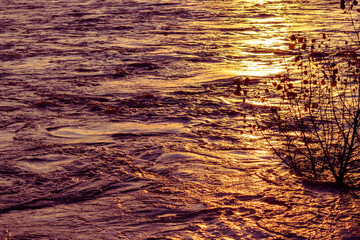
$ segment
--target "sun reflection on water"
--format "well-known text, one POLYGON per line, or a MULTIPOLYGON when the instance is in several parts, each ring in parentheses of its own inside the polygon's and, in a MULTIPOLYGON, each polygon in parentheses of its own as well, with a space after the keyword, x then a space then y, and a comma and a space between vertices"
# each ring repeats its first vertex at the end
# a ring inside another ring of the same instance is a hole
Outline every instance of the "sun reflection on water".
POLYGON ((284 71, 284 67, 282 66, 271 65, 271 64, 270 60, 269 63, 257 62, 248 61, 244 61, 239 65, 238 69, 231 70, 228 72, 231 72, 241 76, 261 76, 263 77, 271 75, 275 75, 284 71))
POLYGON ((231 46, 231 48, 224 49, 225 54, 236 59, 227 59, 226 63, 217 69, 225 74, 253 76, 257 76, 261 77, 278 74, 284 71, 284 64, 273 64, 278 62, 284 58, 277 53, 282 52, 287 53, 287 40, 291 26, 291 22, 287 19, 285 7, 284 3, 280 1, 266 0, 254 0, 244 4, 242 1, 231 1, 230 5, 220 2, 216 4, 212 1, 214 11, 230 16, 230 20, 213 23, 208 21, 209 28, 218 29, 223 29, 223 32, 228 29, 242 29, 242 31, 237 31, 229 33, 219 33, 224 36, 221 39, 223 45, 231 46), (236 8, 236 4, 242 4, 243 8, 236 8), (244 14, 244 10, 248 13, 250 17, 244 14), (230 9, 228 5, 235 6, 230 9), (211 24, 217 24, 213 27, 211 24))

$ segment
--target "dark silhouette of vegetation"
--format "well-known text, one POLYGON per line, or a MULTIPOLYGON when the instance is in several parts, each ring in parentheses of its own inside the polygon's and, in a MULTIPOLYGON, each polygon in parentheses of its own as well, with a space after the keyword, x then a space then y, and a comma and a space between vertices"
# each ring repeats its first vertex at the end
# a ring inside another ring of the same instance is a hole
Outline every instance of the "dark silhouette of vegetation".
MULTIPOLYGON (((356 40, 349 42, 345 40, 341 43, 337 42, 335 46, 331 46, 332 41, 324 33, 318 38, 309 40, 305 36, 291 35, 289 41, 289 49, 296 54, 291 65, 289 62, 286 74, 280 74, 268 81, 265 89, 255 90, 248 84, 250 79, 236 80, 237 87, 235 94, 258 99, 266 102, 266 99, 272 99, 266 103, 269 110, 266 118, 257 121, 258 127, 276 155, 291 169, 298 175, 311 180, 335 181, 339 186, 359 186, 360 179, 360 56, 358 52, 360 45, 356 40), (268 139, 269 134, 280 136, 281 140, 275 144, 268 139)), ((349 11, 353 11, 358 2, 354 0, 348 5, 349 11)), ((358 40, 359 32, 355 26, 355 21, 351 20, 358 40)), ((345 9, 345 1, 341 0, 341 8, 345 9)))

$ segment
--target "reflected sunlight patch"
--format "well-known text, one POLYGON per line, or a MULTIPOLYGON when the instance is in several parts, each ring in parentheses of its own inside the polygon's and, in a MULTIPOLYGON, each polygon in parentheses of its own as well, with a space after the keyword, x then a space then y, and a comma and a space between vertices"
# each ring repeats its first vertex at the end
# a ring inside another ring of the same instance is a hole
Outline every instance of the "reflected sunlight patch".
POLYGON ((283 37, 275 37, 271 38, 263 38, 249 39, 241 42, 250 45, 257 48, 261 47, 262 48, 266 48, 270 50, 276 47, 282 50, 287 50, 288 48, 288 46, 285 42, 283 37))
POLYGON ((271 62, 268 63, 264 62, 244 61, 242 61, 238 68, 239 69, 229 70, 230 73, 233 73, 242 76, 257 76, 262 77, 266 76, 275 75, 284 72, 285 70, 283 65, 276 65, 271 64, 271 62))

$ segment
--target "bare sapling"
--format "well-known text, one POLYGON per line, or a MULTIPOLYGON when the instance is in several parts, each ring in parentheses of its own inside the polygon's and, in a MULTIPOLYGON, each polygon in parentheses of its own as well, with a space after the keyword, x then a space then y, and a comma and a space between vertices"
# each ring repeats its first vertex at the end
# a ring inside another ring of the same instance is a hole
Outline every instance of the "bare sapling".
POLYGON ((266 83, 265 88, 254 90, 252 85, 248 85, 249 79, 236 81, 237 87, 235 94, 244 96, 250 101, 254 99, 260 100, 266 104, 268 111, 265 118, 257 121, 258 128, 274 152, 295 174, 310 180, 334 181, 340 186, 358 186, 360 181, 360 83, 360 60, 358 52, 359 48, 358 43, 350 44, 345 41, 338 43, 336 47, 330 47, 330 42, 326 34, 321 34, 320 38, 308 40, 302 36, 290 36, 288 48, 296 54, 287 66, 287 71, 283 74, 279 74, 266 83), (280 141, 275 142, 270 140, 269 136, 278 137, 280 141))

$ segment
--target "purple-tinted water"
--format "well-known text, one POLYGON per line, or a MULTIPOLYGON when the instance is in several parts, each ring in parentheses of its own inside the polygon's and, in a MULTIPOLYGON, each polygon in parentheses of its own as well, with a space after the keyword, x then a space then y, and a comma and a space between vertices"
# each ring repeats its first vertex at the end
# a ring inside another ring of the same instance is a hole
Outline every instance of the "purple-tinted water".
POLYGON ((348 20, 334 1, 224 0, 199 1, 195 0, 160 1, 84 0, 23 1, 1 0, 0 6, 0 238, 20 239, 356 239, 360 237, 359 199, 337 190, 330 185, 306 185, 286 169, 270 152, 265 142, 253 131, 248 117, 249 105, 234 95, 233 79, 239 76, 249 76, 261 87, 260 82, 284 70, 283 60, 292 57, 287 45, 289 35, 296 33, 311 33, 315 35, 325 32, 336 39, 342 36, 338 29, 351 31, 348 20))

